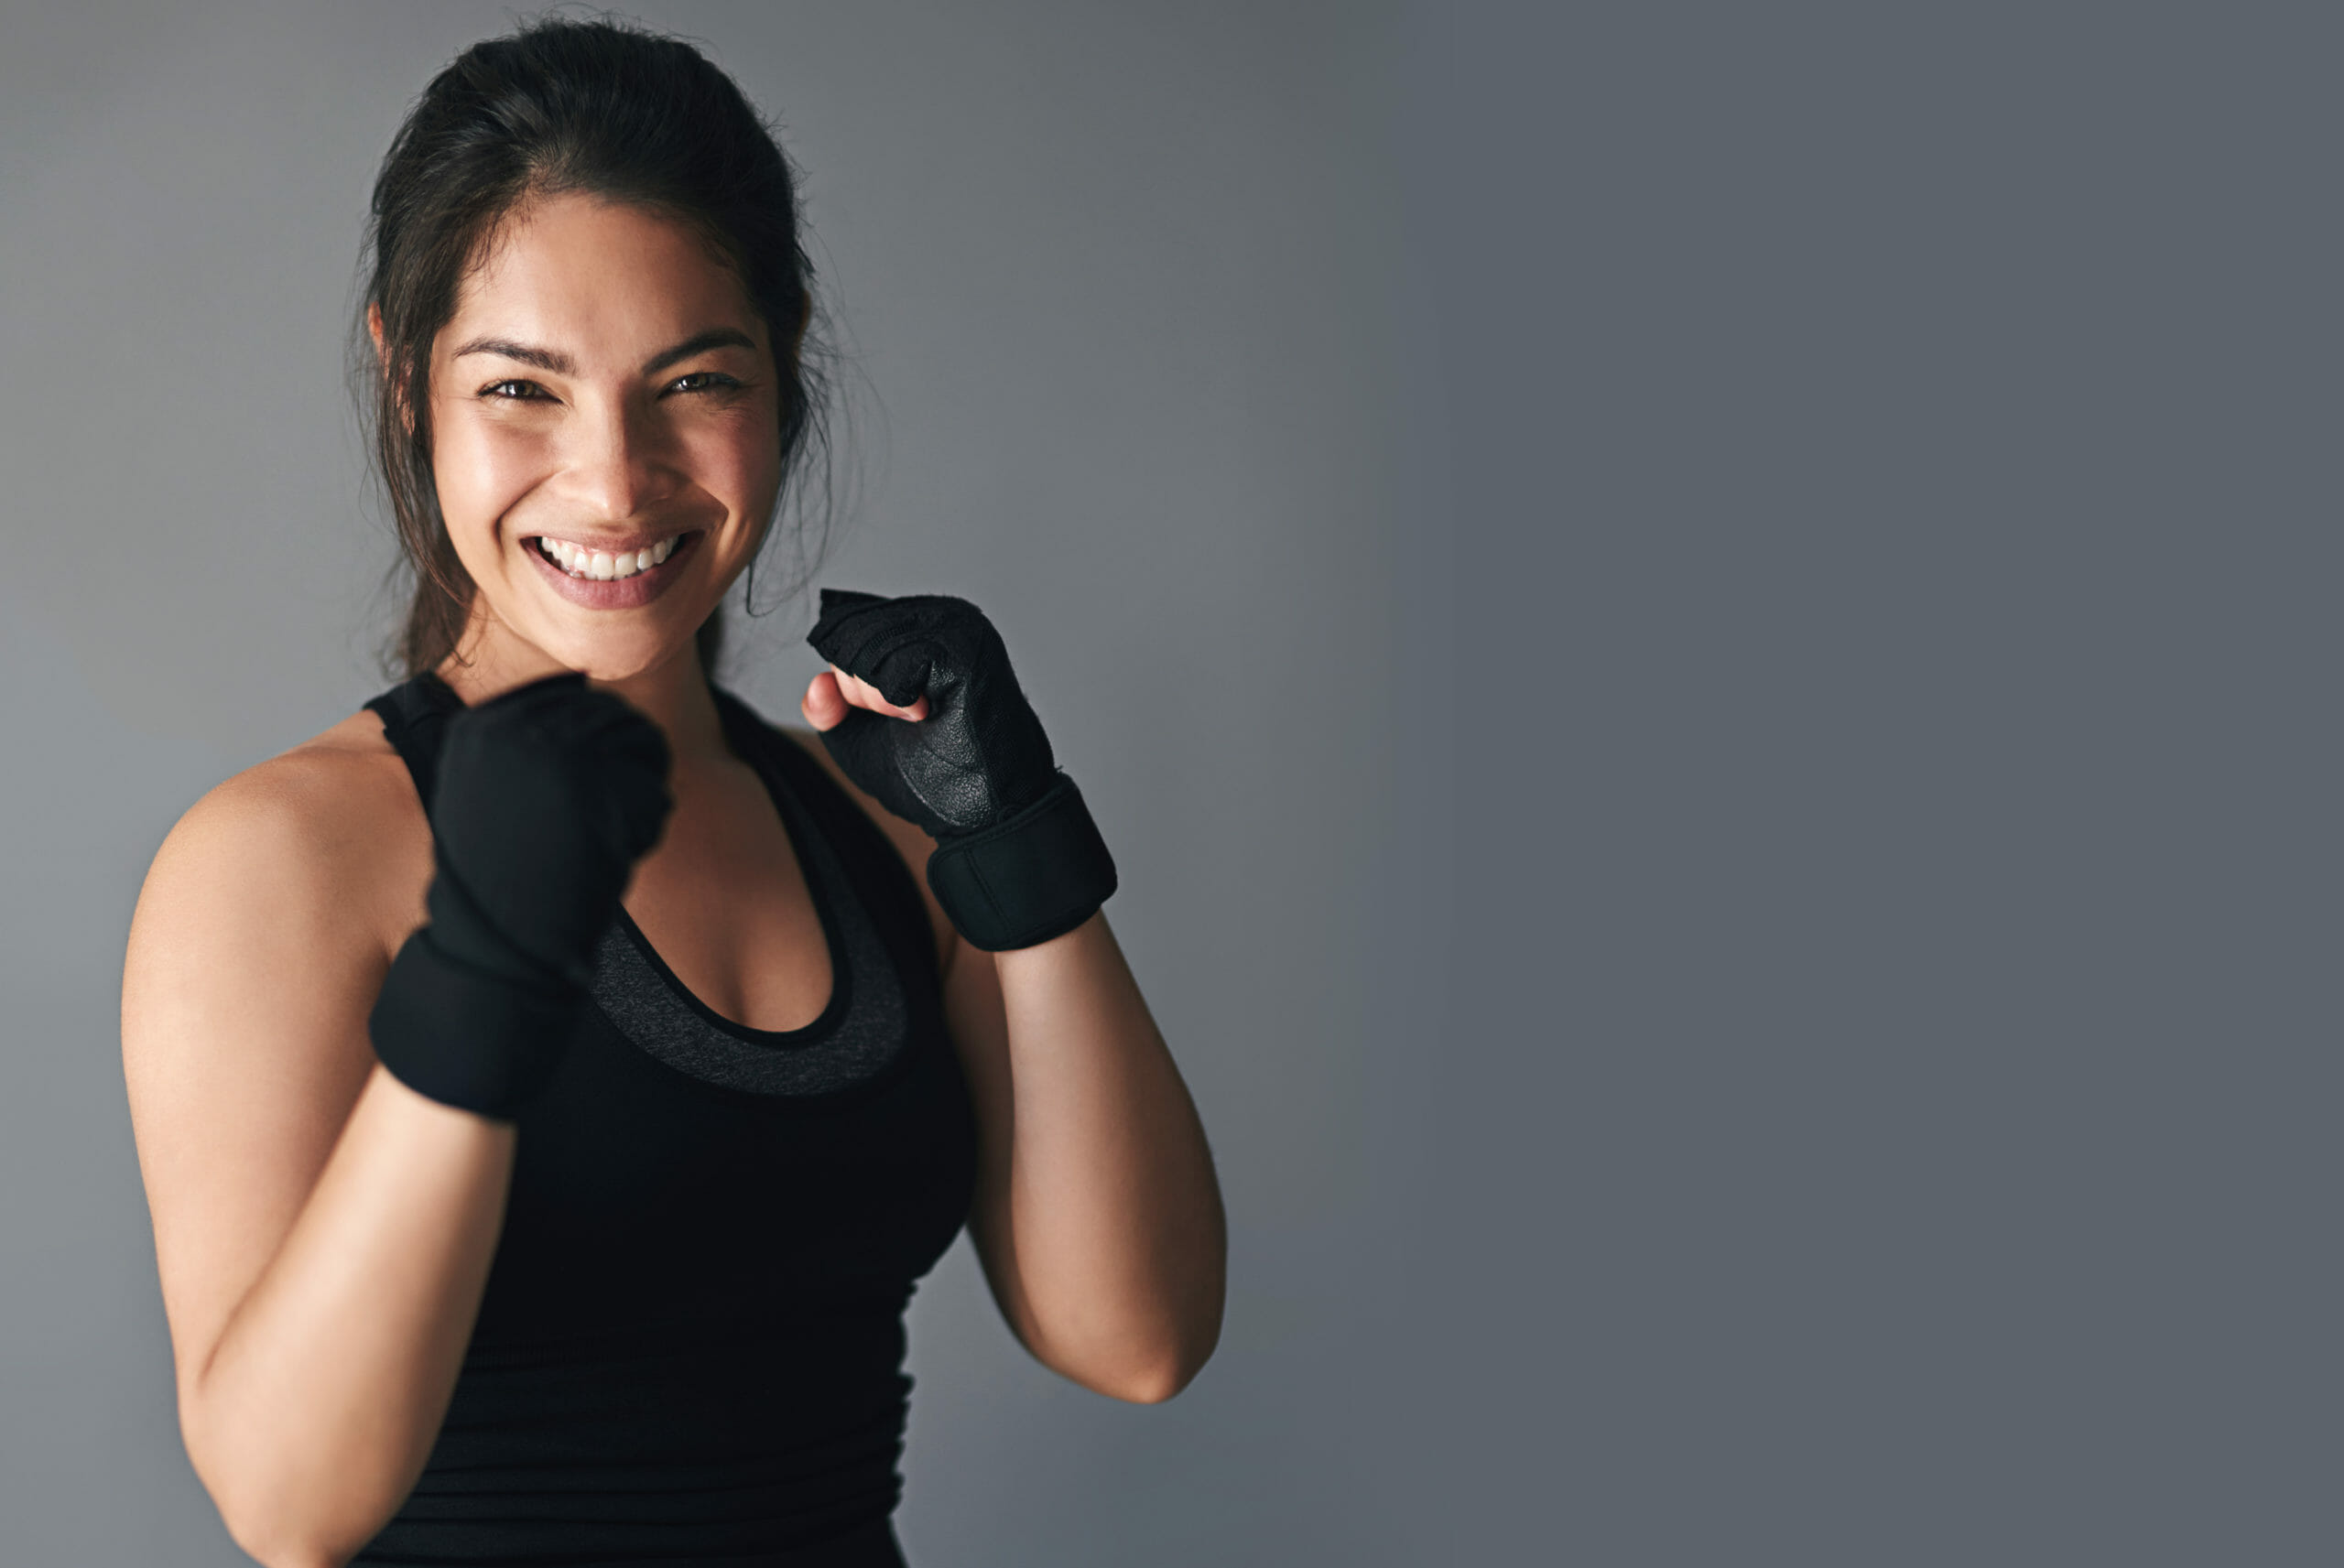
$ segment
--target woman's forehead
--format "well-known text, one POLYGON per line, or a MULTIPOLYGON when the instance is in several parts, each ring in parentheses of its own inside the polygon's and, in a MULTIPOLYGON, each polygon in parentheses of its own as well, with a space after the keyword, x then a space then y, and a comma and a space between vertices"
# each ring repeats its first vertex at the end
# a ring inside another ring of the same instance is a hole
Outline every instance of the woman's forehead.
POLYGON ((483 334, 554 345, 582 363, 604 359, 631 364, 645 352, 722 327, 738 328, 762 347, 767 342, 762 323, 736 273, 696 229, 666 214, 589 196, 567 194, 531 200, 501 221, 464 280, 441 344, 483 334))

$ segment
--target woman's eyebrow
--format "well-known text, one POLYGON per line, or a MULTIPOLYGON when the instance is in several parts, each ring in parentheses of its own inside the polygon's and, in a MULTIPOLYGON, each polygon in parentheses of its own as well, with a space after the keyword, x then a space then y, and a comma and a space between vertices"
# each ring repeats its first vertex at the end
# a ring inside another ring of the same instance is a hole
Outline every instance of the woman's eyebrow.
POLYGON ((672 364, 709 350, 720 347, 738 347, 754 351, 757 345, 746 333, 737 329, 726 327, 704 330, 657 354, 645 363, 643 373, 647 375, 656 373, 672 364))
MULTIPOLYGON (((479 338, 467 342, 454 351, 450 358, 489 353, 559 374, 575 373, 575 362, 560 351, 494 338, 479 338)), ((737 329, 726 327, 706 330, 655 355, 644 364, 643 374, 652 374, 696 354, 720 347, 738 347, 754 351, 756 344, 746 333, 737 329)))
POLYGON ((450 358, 460 358, 476 354, 491 354, 509 359, 558 374, 574 373, 575 365, 570 357, 559 351, 492 338, 472 340, 455 351, 450 358))

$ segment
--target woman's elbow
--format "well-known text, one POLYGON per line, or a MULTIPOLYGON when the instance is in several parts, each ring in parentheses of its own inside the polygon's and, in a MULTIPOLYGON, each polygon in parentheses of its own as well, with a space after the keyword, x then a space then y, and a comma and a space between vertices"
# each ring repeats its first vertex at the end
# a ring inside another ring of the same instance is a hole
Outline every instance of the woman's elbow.
POLYGON ((297 1511, 279 1506, 239 1506, 216 1498, 226 1530, 238 1546, 264 1568, 343 1568, 379 1528, 379 1523, 362 1530, 353 1530, 346 1521, 337 1528, 299 1518, 297 1511))
POLYGON ((1125 1402, 1145 1405, 1159 1404, 1169 1400, 1184 1390, 1201 1368, 1166 1367, 1153 1369, 1144 1374, 1127 1377, 1115 1385, 1099 1390, 1125 1402))
POLYGON ((369 1506, 373 1500, 338 1494, 298 1466, 266 1466, 252 1453, 222 1452, 226 1444, 204 1443, 196 1423, 182 1420, 182 1434, 190 1461, 234 1544, 265 1568, 342 1568, 380 1527, 388 1511, 369 1506))
POLYGON ((283 1499, 269 1499, 255 1488, 235 1489, 207 1484, 222 1523, 234 1543, 263 1568, 342 1568, 354 1550, 340 1551, 320 1540, 296 1510, 283 1506, 283 1499))
POLYGON ((1167 1402, 1185 1390, 1201 1371, 1217 1346, 1221 1325, 1217 1316, 1190 1335, 1169 1337, 1145 1355, 1127 1357, 1101 1375, 1079 1379, 1095 1391, 1128 1403, 1150 1405, 1167 1402))
POLYGON ((229 1532, 235 1544, 263 1568, 343 1568, 350 1559, 348 1555, 301 1543, 281 1543, 268 1537, 242 1531, 231 1526, 229 1532))

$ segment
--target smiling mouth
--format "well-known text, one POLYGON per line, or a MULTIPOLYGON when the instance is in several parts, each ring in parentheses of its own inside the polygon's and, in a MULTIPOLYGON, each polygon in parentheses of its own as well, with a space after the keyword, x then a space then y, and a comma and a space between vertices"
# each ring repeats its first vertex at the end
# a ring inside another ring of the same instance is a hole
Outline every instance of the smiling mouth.
POLYGON ((544 535, 535 541, 537 550, 549 561, 571 578, 591 580, 613 580, 629 578, 648 570, 668 559, 689 531, 663 538, 639 550, 612 552, 544 535))

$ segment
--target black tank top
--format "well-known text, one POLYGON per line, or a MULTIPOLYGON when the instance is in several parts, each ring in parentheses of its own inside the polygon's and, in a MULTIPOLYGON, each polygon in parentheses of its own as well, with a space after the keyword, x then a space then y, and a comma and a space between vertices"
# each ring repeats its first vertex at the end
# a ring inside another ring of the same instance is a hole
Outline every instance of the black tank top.
MULTIPOLYGON (((936 1263, 968 1216, 975 1173, 974 1128, 966 1085, 943 1024, 932 927, 912 874, 891 843, 812 757, 728 693, 714 693, 729 746, 762 775, 798 857, 832 959, 832 994, 820 1017, 798 1031, 759 1032, 722 1018, 684 988, 623 911, 602 944, 593 1000, 548 1088, 521 1113, 506 1217, 452 1403, 421 1478, 397 1514, 353 1561, 372 1564, 556 1564, 590 1568, 876 1568, 903 1563, 891 1530, 909 1390, 903 1318, 914 1282, 936 1263)), ((429 805, 440 736, 461 700, 429 674, 370 701, 429 805)))

